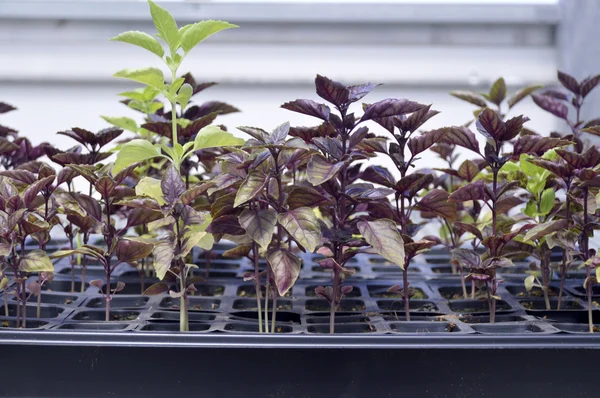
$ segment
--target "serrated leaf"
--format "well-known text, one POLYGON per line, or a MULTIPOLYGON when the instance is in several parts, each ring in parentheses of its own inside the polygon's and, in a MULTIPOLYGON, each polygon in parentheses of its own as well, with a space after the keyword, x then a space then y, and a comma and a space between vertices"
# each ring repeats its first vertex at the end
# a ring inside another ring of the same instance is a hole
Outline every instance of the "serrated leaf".
POLYGON ((301 264, 301 260, 296 256, 287 250, 283 249, 278 249, 267 253, 267 260, 271 266, 273 273, 273 277, 280 296, 284 296, 292 287, 298 278, 300 273, 301 264))
POLYGON ((186 26, 181 35, 181 46, 186 53, 190 51, 198 44, 210 36, 222 30, 233 28, 237 28, 238 26, 224 21, 212 20, 207 20, 186 26))
POLYGON ((404 243, 397 227, 396 223, 388 219, 381 219, 374 221, 359 221, 357 225, 360 232, 363 237, 372 247, 376 252, 387 260, 397 265, 404 270, 405 260, 404 243))
POLYGON ((317 218, 312 209, 305 207, 301 207, 276 216, 279 223, 295 240, 307 250, 311 252, 314 252, 321 242, 321 228, 317 218))
POLYGON ((138 31, 129 31, 120 34, 117 36, 111 39, 111 41, 119 41, 139 46, 153 53, 162 58, 164 54, 164 50, 162 46, 155 38, 146 33, 138 31))
POLYGON ((117 153, 117 157, 113 166, 112 170, 113 176, 135 163, 161 156, 163 156, 158 148, 148 141, 143 139, 135 139, 124 144, 117 153))
POLYGON ((124 78, 153 87, 159 90, 162 90, 164 86, 164 77, 163 73, 160 69, 152 67, 146 67, 148 68, 132 69, 124 69, 119 71, 113 75, 115 77, 124 78))
POLYGON ((254 241, 259 244, 262 249, 267 249, 272 239, 275 226, 277 222, 277 213, 272 209, 266 209, 262 210, 254 209, 246 209, 239 216, 240 225, 246 230, 246 234, 254 241))

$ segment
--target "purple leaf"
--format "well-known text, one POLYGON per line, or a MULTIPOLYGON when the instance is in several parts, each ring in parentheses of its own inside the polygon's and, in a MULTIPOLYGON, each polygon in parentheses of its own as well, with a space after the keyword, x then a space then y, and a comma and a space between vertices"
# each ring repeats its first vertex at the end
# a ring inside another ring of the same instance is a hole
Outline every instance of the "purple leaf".
POLYGON ((345 164, 342 162, 332 163, 328 161, 325 157, 319 154, 314 154, 308 164, 307 169, 308 180, 311 184, 315 186, 320 185, 332 178, 336 176, 343 166, 345 164))
POLYGON ((347 104, 349 100, 349 92, 347 88, 342 84, 338 82, 332 80, 326 77, 317 74, 315 81, 317 95, 329 102, 340 108, 347 104))
POLYGON ((558 79, 563 86, 574 94, 579 96, 580 92, 580 88, 579 84, 576 79, 572 76, 566 73, 559 71, 557 71, 557 75, 558 79))
POLYGON ((423 198, 419 200, 418 205, 419 209, 428 213, 432 213, 453 223, 456 219, 456 204, 448 200, 449 195, 446 191, 439 189, 433 189, 426 194, 423 198))
POLYGON ((600 75, 596 75, 596 76, 587 78, 582 81, 580 86, 580 90, 581 96, 585 98, 600 82, 600 75))
POLYGON ((386 186, 391 188, 395 186, 394 176, 385 168, 381 166, 369 166, 362 172, 361 177, 363 180, 386 186))
POLYGON ((480 170, 478 166, 470 160, 465 160, 461 165, 458 170, 458 176, 468 182, 470 182, 479 174, 480 170))
POLYGON ((478 253, 472 250, 460 248, 451 251, 454 258, 464 267, 468 269, 474 269, 478 268, 481 264, 481 259, 478 253))
POLYGON ((283 249, 277 249, 269 252, 267 255, 267 260, 269 263, 273 272, 273 277, 280 296, 284 296, 292 287, 298 278, 300 273, 301 264, 301 260, 296 256, 287 250, 283 249))
POLYGON ((13 106, 6 103, 0 102, 0 114, 9 112, 18 109, 14 107, 13 106))
POLYGON ((520 137, 515 143, 514 146, 513 155, 519 155, 524 153, 531 154, 535 154, 539 156, 543 155, 546 152, 551 149, 572 144, 572 142, 556 138, 528 135, 520 137))
POLYGON ((462 126, 456 126, 443 128, 444 134, 440 142, 456 145, 470 150, 474 152, 479 153, 479 144, 476 137, 474 133, 466 127, 462 126))
POLYGON ((241 227, 245 229, 247 235, 254 241, 259 244, 262 249, 267 249, 272 239, 275 226, 277 222, 277 215, 273 209, 266 209, 262 210, 254 209, 246 209, 239 215, 239 222, 241 227))
POLYGON ((423 133, 419 136, 409 139, 408 143, 408 147, 410 150, 413 157, 423 152, 441 140, 444 134, 444 131, 439 129, 423 133))
POLYGON ((165 293, 169 291, 169 288, 167 284, 160 282, 161 283, 156 283, 148 287, 143 293, 144 296, 157 295, 165 293))
POLYGON ((424 105, 404 99, 386 99, 370 105, 366 108, 363 115, 359 121, 363 121, 382 118, 386 117, 403 115, 417 111, 424 107, 424 105))
POLYGON ((535 103, 541 108, 549 112, 562 119, 567 120, 568 113, 568 109, 566 105, 558 100, 554 99, 547 95, 536 94, 532 94, 532 97, 535 103))
POLYGON ((106 176, 103 176, 96 182, 95 187, 96 190, 103 198, 110 197, 114 191, 115 187, 115 183, 110 177, 106 176))
POLYGON ((395 264, 404 270, 405 262, 404 244, 397 227, 396 223, 388 219, 382 219, 374 221, 359 221, 357 226, 364 239, 369 243, 376 252, 387 260, 395 264))
POLYGON ((462 100, 482 108, 486 107, 487 105, 485 98, 478 94, 470 91, 451 91, 450 94, 451 95, 462 100))
POLYGON ((165 217, 162 212, 155 210, 150 210, 146 208, 141 207, 137 208, 133 208, 128 214, 127 219, 127 223, 125 228, 133 227, 139 225, 147 224, 153 221, 155 221, 165 217))
POLYGON ((500 141, 506 132, 506 127, 504 123, 498 114, 494 111, 489 108, 483 109, 479 115, 477 123, 476 123, 478 131, 487 139, 493 140, 497 142, 500 141))
POLYGON ((354 102, 358 101, 371 92, 375 88, 381 84, 366 83, 368 84, 355 85, 347 87, 349 94, 349 99, 348 97, 349 102, 354 102))
POLYGON ((479 180, 461 187, 452 193, 449 197, 449 201, 460 202, 475 200, 483 200, 487 199, 485 191, 485 183, 481 180, 479 180))
POLYGON ((253 199, 262 192, 267 183, 269 179, 267 175, 262 172, 257 170, 250 171, 250 173, 242 183, 239 188, 236 195, 234 204, 234 208, 235 208, 253 199))
POLYGON ((305 99, 303 100, 297 100, 285 103, 281 107, 288 110, 316 117, 325 121, 329 121, 330 113, 330 108, 323 104, 316 103, 315 101, 305 99))
MULTIPOLYGON (((213 112, 199 118, 195 120, 186 127, 181 131, 181 137, 193 137, 203 128, 210 125, 214 121, 218 114, 218 112, 213 112)), ((172 129, 168 130, 172 133, 172 129)))
POLYGON ((185 192, 186 188, 184 181, 183 181, 179 172, 172 163, 167 169, 164 174, 161 180, 161 188, 166 202, 172 205, 176 203, 181 195, 185 192))
POLYGON ((225 103, 216 101, 212 101, 204 103, 200 106, 195 105, 190 107, 184 112, 183 117, 190 120, 195 120, 203 117, 215 112, 222 115, 239 112, 240 110, 235 107, 225 103))
POLYGON ((312 209, 305 207, 302 207, 283 213, 277 215, 277 221, 297 242, 310 252, 314 252, 321 243, 321 228, 318 220, 312 209))
POLYGON ((405 131, 415 132, 419 128, 427 121, 432 117, 440 113, 438 111, 430 109, 431 105, 428 105, 413 113, 403 121, 398 118, 393 118, 395 125, 405 131))
POLYGON ((327 202, 327 200, 323 195, 313 188, 301 186, 294 186, 288 194, 286 203, 289 209, 292 210, 302 207, 306 207, 313 208, 323 204, 327 202))
POLYGON ((131 263, 132 262, 138 261, 147 257, 152 253, 154 246, 152 243, 145 242, 134 240, 124 239, 120 239, 117 244, 116 249, 116 255, 119 262, 131 263))
POLYGON ((206 233, 207 232, 214 234, 245 235, 246 231, 241 227, 239 221, 238 216, 234 215, 225 215, 214 219, 213 220, 206 229, 206 233))

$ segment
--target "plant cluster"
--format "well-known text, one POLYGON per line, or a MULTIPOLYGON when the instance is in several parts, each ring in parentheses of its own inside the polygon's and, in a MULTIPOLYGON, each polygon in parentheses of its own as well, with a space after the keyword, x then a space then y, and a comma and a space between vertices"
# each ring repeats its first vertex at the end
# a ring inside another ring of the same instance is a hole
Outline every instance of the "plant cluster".
MULTIPOLYGON (((53 259, 70 258, 73 292, 76 288, 76 268, 81 267, 81 290, 86 288, 86 266, 101 266, 105 278, 88 282, 103 294, 107 321, 118 319, 111 310, 112 297, 126 286, 112 277, 116 268, 125 264, 136 267, 144 278, 151 264, 156 279, 143 293, 148 295, 168 293, 180 309, 180 331, 189 331, 189 300, 207 275, 194 262, 194 250, 202 250, 210 261, 213 243, 225 240, 236 244, 222 255, 227 258, 248 258, 254 270, 244 277, 253 282, 259 333, 278 332, 278 299, 289 295, 305 264, 301 252, 314 253, 318 265, 331 273, 331 286, 318 286, 314 291, 329 308, 329 332, 335 333, 337 309, 353 288, 345 280, 355 271, 347 264, 363 253, 374 253, 402 269, 402 280, 387 291, 401 298, 406 322, 411 320, 411 299, 416 293, 409 280, 409 268, 417 256, 442 243, 451 253, 451 264, 461 280, 460 298, 484 298, 490 311, 489 322, 494 324, 501 280, 497 269, 514 266, 513 260, 531 259, 531 275, 523 281, 527 290, 540 289, 548 310, 553 309, 548 293, 556 271, 561 275, 556 309, 560 311, 566 275, 574 267, 584 267, 591 330, 592 286, 600 280, 600 257, 589 241, 599 224, 597 212, 600 189, 600 151, 585 138, 600 133, 600 118, 585 122, 579 117, 587 95, 600 83, 600 75, 580 81, 562 72, 557 73, 562 89, 529 86, 508 97, 505 81, 499 78, 485 94, 457 90, 451 95, 477 106, 473 119, 464 125, 424 130, 423 126, 439 112, 427 105, 404 99, 391 98, 368 104, 363 99, 379 85, 370 83, 348 86, 317 74, 315 81, 316 93, 322 100, 300 99, 284 103, 282 108, 318 119, 316 127, 298 127, 283 123, 270 132, 257 127, 237 127, 251 139, 245 140, 212 123, 221 115, 239 111, 233 105, 212 101, 197 105, 190 99, 215 83, 197 83, 191 74, 178 74, 184 58, 210 35, 237 26, 212 19, 179 27, 168 11, 149 0, 157 37, 136 30, 123 33, 112 39, 138 46, 158 56, 169 76, 156 66, 121 70, 114 75, 144 85, 140 88, 122 93, 123 103, 142 114, 142 124, 128 117, 103 117, 114 126, 95 133, 79 127, 58 133, 77 141, 74 147, 63 151, 46 143, 34 146, 11 128, 0 126, 0 286, 4 291, 5 316, 16 316, 17 327, 26 327, 28 299, 37 296, 39 318, 42 292, 53 281, 53 259), (569 134, 540 135, 525 127, 527 116, 510 114, 516 104, 531 95, 536 104, 564 121, 570 128, 569 134), (62 250, 47 254, 52 229, 63 230, 66 239, 62 250), (447 164, 441 169, 416 168, 430 150, 447 164), (438 236, 423 231, 436 222, 441 226, 438 236), (562 260, 556 264, 551 261, 553 249, 562 251, 562 260), (389 168, 372 163, 376 157, 386 159, 389 168), (43 155, 59 166, 58 170, 40 159, 43 155), (83 191, 76 188, 75 178, 86 185, 83 191), (475 155, 475 159, 462 159, 465 152, 475 155), (14 305, 9 305, 9 295, 15 295, 14 305)), ((0 114, 15 109, 0 102, 0 114)))

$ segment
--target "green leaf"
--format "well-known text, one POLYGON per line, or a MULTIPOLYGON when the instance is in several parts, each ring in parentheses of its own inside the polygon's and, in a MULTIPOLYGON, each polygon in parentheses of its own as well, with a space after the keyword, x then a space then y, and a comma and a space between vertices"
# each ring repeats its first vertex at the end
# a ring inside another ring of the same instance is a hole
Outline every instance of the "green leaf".
POLYGON ((273 273, 273 277, 280 296, 284 296, 292 287, 298 278, 300 273, 301 263, 301 259, 296 256, 287 250, 283 249, 277 249, 267 254, 267 260, 271 266, 273 273))
POLYGON ((600 281, 600 267, 596 267, 595 271, 596 281, 600 281))
POLYGON ((485 97, 495 104, 500 105, 505 98, 506 94, 506 86, 504 78, 498 78, 494 83, 491 88, 489 94, 485 97))
POLYGON ((138 131, 138 126, 135 120, 127 117, 117 117, 101 116, 104 120, 113 125, 135 133, 138 131))
POLYGON ((201 241, 208 233, 204 231, 192 230, 184 235, 182 248, 180 253, 182 257, 185 257, 194 247, 198 245, 201 241))
POLYGON ((180 45, 180 37, 177 25, 171 14, 165 9, 157 5, 153 1, 149 0, 148 3, 149 3, 151 15, 159 36, 166 42, 170 49, 171 54, 175 54, 180 45))
POLYGON ((54 265, 46 252, 41 250, 33 250, 21 257, 19 264, 19 270, 25 272, 54 272, 54 265))
POLYGON ((544 190, 541 196, 540 207, 540 211, 542 215, 547 215, 551 211, 554 206, 555 194, 555 192, 553 188, 549 188, 544 190))
POLYGON ((358 228, 363 237, 373 248, 377 253, 389 261, 404 269, 405 257, 403 240, 397 228, 396 223, 388 219, 382 219, 374 221, 359 221, 358 228))
POLYGON ((177 96, 177 102, 181 105, 182 109, 185 109, 188 104, 191 97, 193 93, 193 89, 191 85, 187 83, 186 83, 181 86, 181 87, 177 96))
POLYGON ((4 289, 8 284, 9 280, 9 278, 5 276, 0 279, 0 290, 4 289))
POLYGON ((550 221, 536 226, 528 231, 523 238, 524 241, 531 241, 542 238, 549 234, 566 228, 567 226, 567 220, 563 219, 560 220, 550 221))
POLYGON ((181 46, 186 54, 190 51, 198 44, 210 36, 220 31, 231 28, 237 28, 238 26, 224 21, 206 20, 194 24, 190 26, 186 26, 181 35, 181 46))
POLYGON ((525 154, 521 154, 519 160, 519 164, 521 168, 522 171, 530 177, 531 177, 542 174, 544 170, 544 169, 528 161, 533 157, 525 154))
POLYGON ((121 171, 135 163, 161 156, 163 156, 158 148, 148 141, 143 139, 135 139, 124 144, 119 151, 112 170, 113 175, 115 175, 121 171))
POLYGON ((152 198, 156 200, 162 207, 166 202, 162 190, 161 185, 161 181, 150 177, 146 177, 139 181, 135 188, 136 195, 141 196, 147 196, 152 198))
POLYGON ((511 108, 516 104, 528 96, 535 91, 543 87, 544 86, 538 85, 532 85, 534 86, 529 86, 521 89, 516 92, 508 101, 508 105, 510 109, 511 108))
POLYGON ((130 69, 123 69, 119 71, 113 75, 115 77, 124 78, 144 84, 150 86, 159 90, 162 90, 164 86, 164 77, 163 73, 160 69, 152 67, 146 67, 148 68, 130 69))
POLYGON ((268 180, 268 176, 262 173, 257 171, 253 172, 251 171, 250 173, 242 183, 239 188, 236 195, 234 203, 234 208, 239 206, 247 202, 257 196, 262 190, 266 185, 268 180))
POLYGON ((527 291, 531 291, 532 287, 533 288, 535 281, 535 276, 533 275, 529 275, 531 276, 526 277, 524 281, 524 284, 527 291))
POLYGON ((280 224, 297 242, 310 252, 314 252, 321 242, 321 229, 317 218, 312 209, 305 207, 301 207, 282 214, 277 214, 277 219, 280 224))
POLYGON ((194 143, 194 151, 201 149, 216 147, 233 146, 240 146, 244 144, 246 140, 236 137, 230 133, 222 130, 217 126, 208 126, 201 129, 196 136, 194 143))
POLYGON ((160 43, 153 37, 146 33, 138 31, 129 31, 120 34, 117 36, 111 39, 111 41, 119 41, 139 46, 153 53, 162 58, 164 54, 164 50, 160 43))
POLYGON ((152 251, 154 259, 153 266, 155 270, 157 277, 161 280, 163 280, 171 265, 174 255, 175 245, 171 242, 162 242, 155 245, 153 251, 152 251))
POLYGON ((240 225, 246 230, 246 234, 254 241, 260 245, 262 249, 267 249, 272 239, 275 226, 277 222, 277 215, 273 209, 257 210, 259 209, 246 209, 240 214, 239 219, 240 225))

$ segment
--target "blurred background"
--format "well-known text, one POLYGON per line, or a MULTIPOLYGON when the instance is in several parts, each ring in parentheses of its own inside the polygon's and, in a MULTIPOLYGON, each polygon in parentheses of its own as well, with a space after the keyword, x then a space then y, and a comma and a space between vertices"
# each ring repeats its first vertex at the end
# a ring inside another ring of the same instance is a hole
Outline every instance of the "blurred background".
MULTIPOLYGON (((527 84, 554 84, 558 67, 580 79, 600 72, 600 63, 597 64, 599 0, 437 0, 433 1, 381 0, 291 1, 215 0, 209 1, 167 0, 158 2, 169 10, 181 25, 205 19, 222 19, 239 25, 240 29, 228 30, 212 37, 197 48, 184 62, 180 72, 191 71, 198 82, 213 81, 220 83, 195 97, 196 102, 215 100, 228 102, 243 111, 216 119, 234 131, 235 126, 248 125, 270 129, 287 120, 294 125, 315 125, 317 120, 278 108, 282 103, 298 98, 317 98, 313 87, 316 72, 347 84, 374 82, 384 84, 364 99, 369 102, 391 97, 430 103, 442 113, 425 125, 426 129, 463 123, 471 118, 475 107, 450 96, 449 90, 485 91, 500 75, 506 79, 510 93, 527 84)), ((71 143, 55 133, 75 126, 96 130, 109 126, 99 115, 140 117, 120 102, 116 94, 135 86, 111 76, 120 68, 159 65, 159 60, 141 49, 108 40, 126 29, 154 32, 146 1, 138 0, 0 0, 0 100, 16 106, 19 110, 2 116, 1 123, 20 130, 34 142, 49 141, 64 149, 71 143)), ((529 128, 545 134, 561 128, 553 117, 539 109, 529 99, 515 107, 514 113, 530 116, 529 128)), ((599 103, 597 92, 584 111, 584 118, 592 116, 599 103)))

